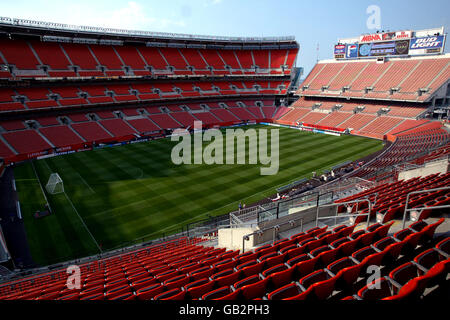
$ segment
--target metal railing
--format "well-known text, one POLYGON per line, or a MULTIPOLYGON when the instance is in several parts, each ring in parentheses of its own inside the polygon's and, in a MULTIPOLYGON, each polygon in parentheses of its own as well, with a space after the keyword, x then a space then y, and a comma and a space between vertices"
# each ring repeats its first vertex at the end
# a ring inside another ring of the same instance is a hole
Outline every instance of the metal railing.
POLYGON ((301 232, 303 232, 303 217, 295 219, 293 219, 267 228, 261 229, 249 234, 243 236, 242 239, 242 253, 246 252, 245 251, 245 241, 249 241, 250 240, 250 236, 262 235, 265 231, 273 230, 273 234, 272 243, 274 243, 276 238, 277 232, 279 231, 280 227, 286 225, 290 225, 294 228, 296 226, 296 222, 300 220, 300 224, 301 232))
POLYGON ((358 188, 366 189, 370 188, 375 187, 375 182, 371 181, 358 177, 351 177, 344 180, 338 180, 333 184, 328 184, 320 186, 316 188, 320 191, 324 191, 333 192, 335 196, 339 195, 350 190, 354 191, 354 193, 359 193, 358 188))
POLYGON ((407 194, 405 206, 402 221, 402 228, 405 228, 406 220, 406 216, 408 212, 413 211, 420 211, 420 213, 424 210, 432 210, 439 209, 450 208, 450 205, 437 206, 429 207, 409 208, 408 209, 409 201, 411 195, 429 192, 431 192, 443 190, 450 190, 450 187, 439 187, 441 188, 429 189, 425 190, 413 191, 407 194))
MULTIPOLYGON (((365 199, 360 199, 346 202, 329 204, 318 206, 317 207, 315 222, 316 228, 319 224, 319 220, 331 219, 335 219, 335 224, 337 224, 337 219, 339 218, 362 217, 367 216, 367 228, 370 223, 370 218, 372 210, 372 202, 367 198, 363 198, 365 199), (355 204, 357 205, 356 210, 358 212, 359 204, 367 201, 368 205, 368 213, 342 214, 338 215, 337 209, 340 205, 355 204), (333 207, 331 206, 336 206, 336 214, 332 216, 319 217, 320 208, 333 207)), ((301 218, 294 219, 266 228, 265 228, 243 236, 242 243, 242 252, 245 252, 245 241, 249 241, 251 236, 261 236, 265 231, 273 230, 273 234, 272 243, 275 242, 277 232, 281 226, 290 224, 294 228, 296 221, 300 221, 301 232, 303 232, 303 223, 304 217, 299 217, 301 218)))
POLYGON ((337 219, 340 218, 347 218, 356 217, 367 216, 367 227, 368 227, 370 223, 370 219, 372 208, 372 202, 367 198, 363 198, 365 199, 359 199, 345 202, 335 203, 325 205, 321 206, 318 206, 316 212, 316 226, 318 226, 319 219, 320 220, 331 219, 335 219, 335 224, 337 224, 337 219), (359 203, 363 203, 361 202, 367 202, 368 204, 368 212, 366 213, 344 214, 342 214, 338 215, 338 207, 342 205, 353 204, 357 204, 356 211, 357 212, 359 208, 359 203), (335 214, 336 215, 332 216, 319 217, 319 213, 321 208, 332 207, 334 206, 336 207, 335 214))
POLYGON ((266 42, 289 41, 294 41, 296 36, 283 36, 275 37, 277 36, 265 37, 231 37, 221 36, 199 35, 175 33, 157 32, 109 28, 73 25, 61 23, 48 22, 33 20, 4 17, 0 17, 0 24, 16 25, 20 26, 41 28, 66 31, 97 33, 131 36, 140 36, 156 38, 167 38, 201 40, 214 40, 234 42, 266 42))

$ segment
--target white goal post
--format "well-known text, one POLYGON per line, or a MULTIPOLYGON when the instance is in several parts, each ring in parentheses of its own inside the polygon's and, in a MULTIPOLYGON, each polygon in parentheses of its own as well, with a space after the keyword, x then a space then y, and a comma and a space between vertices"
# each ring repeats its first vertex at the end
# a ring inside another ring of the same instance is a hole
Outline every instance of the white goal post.
POLYGON ((58 173, 52 173, 46 185, 46 189, 48 193, 53 194, 57 194, 62 193, 64 192, 64 188, 63 181, 59 175, 58 173))

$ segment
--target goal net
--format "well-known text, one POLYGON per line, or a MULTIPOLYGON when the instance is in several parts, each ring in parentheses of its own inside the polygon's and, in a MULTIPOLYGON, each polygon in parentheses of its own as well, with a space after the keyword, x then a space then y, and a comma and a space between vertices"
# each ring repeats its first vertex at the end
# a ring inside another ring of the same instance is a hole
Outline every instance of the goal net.
POLYGON ((46 186, 46 190, 51 194, 57 194, 62 193, 64 192, 64 188, 63 181, 60 177, 58 173, 52 173, 50 176, 50 177, 46 186))

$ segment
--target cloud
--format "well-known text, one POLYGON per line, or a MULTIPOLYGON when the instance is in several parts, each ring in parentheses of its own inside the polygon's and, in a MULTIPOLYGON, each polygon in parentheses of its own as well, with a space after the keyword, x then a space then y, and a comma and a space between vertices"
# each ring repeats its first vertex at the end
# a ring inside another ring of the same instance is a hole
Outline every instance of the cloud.
POLYGON ((105 14, 100 15, 93 13, 86 15, 86 11, 81 7, 78 14, 74 17, 78 24, 83 23, 83 24, 114 28, 147 30, 151 31, 158 30, 163 30, 169 27, 184 27, 184 21, 179 19, 173 19, 162 17, 156 17, 148 15, 142 5, 134 1, 130 1, 123 7, 109 11, 105 11, 105 14))
POLYGON ((204 7, 207 7, 217 5, 223 2, 223 0, 206 0, 208 1, 204 2, 204 7))
POLYGON ((185 23, 183 19, 178 17, 162 17, 158 15, 152 15, 148 14, 150 8, 146 7, 135 1, 130 1, 120 7, 116 8, 108 8, 108 3, 95 3, 75 2, 62 6, 54 6, 51 11, 44 7, 42 11, 30 10, 23 10, 14 15, 9 15, 12 17, 22 18, 75 25, 92 26, 134 30, 157 31, 168 31, 173 32, 181 27, 185 27, 185 23), (167 29, 174 28, 171 30, 167 29))

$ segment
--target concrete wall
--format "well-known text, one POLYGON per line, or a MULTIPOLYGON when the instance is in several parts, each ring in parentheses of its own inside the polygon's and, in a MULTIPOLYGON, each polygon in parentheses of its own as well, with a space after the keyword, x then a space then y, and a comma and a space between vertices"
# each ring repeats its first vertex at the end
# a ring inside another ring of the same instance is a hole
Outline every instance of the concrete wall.
MULTIPOLYGON (((256 231, 258 228, 227 228, 223 229, 218 229, 218 247, 225 248, 229 250, 242 250, 243 241, 243 237, 256 231)), ((250 236, 249 241, 245 241, 245 251, 246 251, 255 247, 254 236, 250 236)))
POLYGON ((398 178, 400 180, 405 180, 417 177, 423 177, 431 174, 438 173, 444 173, 448 172, 449 168, 449 163, 447 159, 443 159, 445 160, 437 161, 425 164, 425 166, 420 168, 404 171, 400 172, 398 178))

